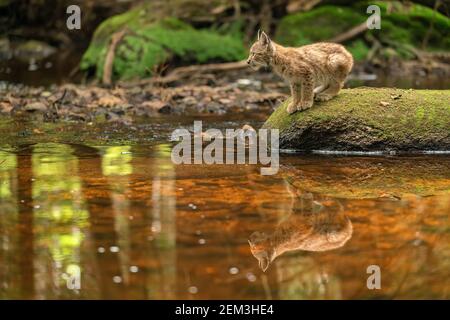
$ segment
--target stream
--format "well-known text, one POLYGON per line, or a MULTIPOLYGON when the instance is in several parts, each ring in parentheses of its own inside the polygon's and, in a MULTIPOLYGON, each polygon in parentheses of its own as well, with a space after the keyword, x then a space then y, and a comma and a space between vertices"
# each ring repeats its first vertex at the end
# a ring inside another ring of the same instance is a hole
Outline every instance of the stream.
MULTIPOLYGON (((448 299, 450 290, 449 276, 450 264, 450 158, 446 155, 379 155, 355 156, 308 154, 280 154, 280 172, 272 176, 262 176, 257 165, 175 165, 171 160, 172 143, 168 138, 174 129, 192 126, 192 117, 163 116, 140 124, 146 127, 148 136, 129 140, 98 133, 95 127, 72 127, 69 133, 49 127, 35 141, 27 140, 23 123, 12 122, 3 125, 2 134, 17 138, 3 141, 0 147, 0 299, 310 299, 427 298, 448 299), (381 269, 381 289, 368 289, 368 267, 375 265, 381 269), (84 133, 80 142, 66 136, 84 133)), ((239 128, 249 121, 242 115, 202 117, 206 127, 239 128)), ((264 115, 249 124, 260 127, 264 115)))

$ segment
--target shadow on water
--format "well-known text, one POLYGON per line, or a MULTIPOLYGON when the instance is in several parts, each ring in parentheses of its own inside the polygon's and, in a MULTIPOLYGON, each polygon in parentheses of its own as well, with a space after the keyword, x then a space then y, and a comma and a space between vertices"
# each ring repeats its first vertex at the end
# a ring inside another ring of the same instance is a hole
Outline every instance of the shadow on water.
POLYGON ((450 265, 449 237, 450 175, 447 157, 432 156, 394 157, 281 156, 282 172, 275 176, 261 176, 258 167, 251 165, 174 165, 171 160, 171 144, 160 143, 149 146, 97 146, 39 143, 21 147, 18 152, 3 146, 0 152, 0 298, 51 299, 73 298, 146 299, 206 299, 229 298, 241 299, 396 298, 449 298, 448 272, 450 265), (436 195, 413 189, 405 189, 415 171, 418 182, 429 167, 431 172, 421 188, 428 188, 434 182, 440 188, 436 195), (382 272, 382 290, 369 290, 366 286, 368 265, 379 265, 382 272), (389 196, 362 196, 382 188, 389 196), (340 180, 344 181, 338 190, 325 188, 340 180), (376 183, 381 174, 389 181, 381 187, 376 183))

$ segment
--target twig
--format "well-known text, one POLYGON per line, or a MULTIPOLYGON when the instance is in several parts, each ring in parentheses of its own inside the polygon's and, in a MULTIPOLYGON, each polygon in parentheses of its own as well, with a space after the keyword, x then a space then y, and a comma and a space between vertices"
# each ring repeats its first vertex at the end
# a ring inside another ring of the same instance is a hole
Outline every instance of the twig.
POLYGON ((126 34, 126 29, 122 29, 112 35, 110 46, 109 46, 104 65, 102 81, 104 85, 111 85, 112 81, 113 61, 114 63, 115 51, 117 46, 126 34))
POLYGON ((321 2, 321 0, 304 0, 300 1, 289 1, 286 8, 288 12, 288 13, 292 13, 300 11, 308 11, 321 2))
POLYGON ((242 69, 247 67, 247 64, 245 60, 242 61, 223 63, 195 65, 188 66, 176 68, 171 71, 168 75, 162 77, 158 76, 143 80, 139 81, 139 84, 165 84, 181 80, 181 79, 194 76, 199 74, 210 73, 221 71, 225 71, 242 69))
POLYGON ((366 38, 367 41, 372 43, 372 46, 366 57, 367 61, 372 62, 377 53, 382 47, 381 43, 372 35, 371 34, 367 34, 365 38, 366 38))
POLYGON ((267 31, 265 32, 270 32, 270 30, 272 22, 272 8, 269 1, 268 0, 264 0, 261 6, 261 9, 259 15, 260 25, 261 29, 267 31))
POLYGON ((241 17, 241 8, 239 0, 233 0, 234 14, 234 16, 235 20, 239 20, 241 17))
POLYGON ((64 89, 63 94, 62 93, 61 97, 54 101, 52 105, 53 105, 56 110, 56 113, 60 112, 59 111, 58 104, 63 103, 64 99, 66 95, 67 91, 68 90, 64 89))
POLYGON ((343 33, 332 38, 333 39, 327 40, 330 42, 341 43, 349 40, 366 31, 367 30, 367 26, 366 22, 364 22, 359 25, 358 25, 343 33))
POLYGON ((429 39, 431 35, 431 31, 434 29, 434 25, 437 15, 437 11, 440 5, 440 0, 436 0, 435 3, 433 10, 434 10, 433 14, 433 18, 428 29, 427 29, 426 33, 422 42, 422 49, 425 49, 428 44, 429 39))

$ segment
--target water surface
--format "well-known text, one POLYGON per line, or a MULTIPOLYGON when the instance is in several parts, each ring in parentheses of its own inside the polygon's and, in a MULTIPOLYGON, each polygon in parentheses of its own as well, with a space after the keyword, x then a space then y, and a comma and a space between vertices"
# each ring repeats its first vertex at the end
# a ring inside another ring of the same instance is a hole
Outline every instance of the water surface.
MULTIPOLYGON (((281 155, 281 171, 276 176, 262 176, 257 165, 173 165, 170 155, 173 143, 168 141, 168 133, 180 123, 175 122, 160 130, 160 136, 145 144, 123 143, 106 146, 100 143, 74 144, 47 142, 17 145, 5 144, 0 150, 0 299, 280 299, 429 298, 448 299, 450 295, 450 224, 450 156, 367 156, 281 155), (376 264, 381 268, 381 290, 367 289, 367 267, 376 264), (80 274, 79 289, 73 279, 80 274)), ((241 127, 243 122, 221 122, 222 126, 241 127)), ((39 141, 53 141, 43 137, 39 141)))

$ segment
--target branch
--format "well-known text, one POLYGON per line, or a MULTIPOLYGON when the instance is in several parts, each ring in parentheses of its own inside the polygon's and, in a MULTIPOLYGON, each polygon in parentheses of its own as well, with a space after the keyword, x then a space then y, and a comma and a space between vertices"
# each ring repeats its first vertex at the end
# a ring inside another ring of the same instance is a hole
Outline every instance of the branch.
POLYGON ((104 85, 111 85, 112 81, 113 64, 115 55, 115 51, 117 46, 123 38, 127 32, 126 29, 122 29, 122 30, 117 32, 112 35, 110 46, 109 46, 104 65, 102 81, 104 85))
POLYGON ((365 32, 367 30, 367 26, 366 22, 364 22, 359 25, 358 25, 343 33, 329 40, 328 41, 328 42, 332 42, 339 43, 345 42, 355 37, 360 34, 365 32))
POLYGON ((183 67, 176 68, 171 72, 167 75, 163 77, 156 77, 149 79, 150 82, 155 83, 161 83, 161 84, 173 82, 187 77, 192 77, 194 74, 205 73, 234 70, 246 68, 248 66, 245 60, 240 61, 225 63, 208 64, 198 65, 194 65, 183 67))

